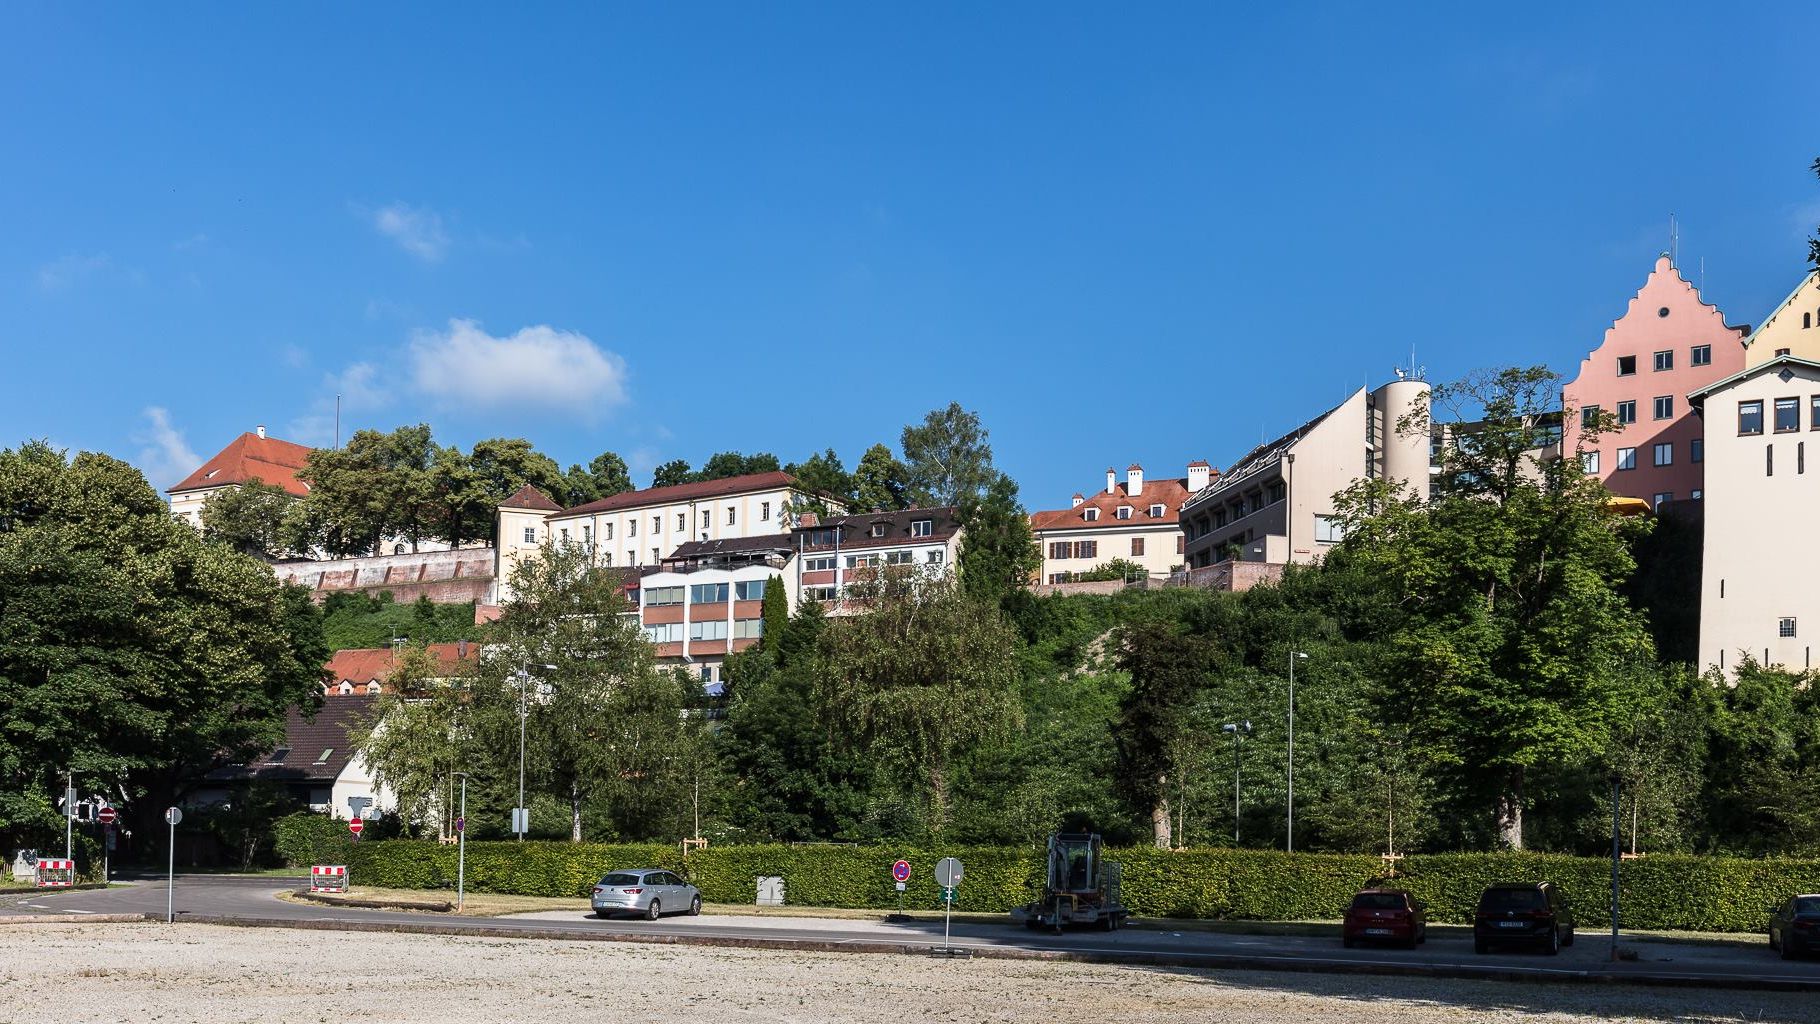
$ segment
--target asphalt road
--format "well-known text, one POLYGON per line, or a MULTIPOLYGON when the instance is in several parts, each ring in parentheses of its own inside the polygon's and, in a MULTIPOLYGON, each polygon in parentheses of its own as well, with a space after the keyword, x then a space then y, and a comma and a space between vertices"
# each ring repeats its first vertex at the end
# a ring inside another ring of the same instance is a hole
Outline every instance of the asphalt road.
MULTIPOLYGON (((1581 932, 1577 943, 1557 956, 1516 951, 1475 955, 1469 938, 1435 935, 1420 949, 1343 949, 1336 936, 1273 936, 1170 930, 1167 922, 1154 920, 1116 932, 1072 931, 1058 936, 1006 924, 955 923, 950 945, 981 954, 1072 957, 1117 962, 1157 962, 1193 966, 1390 973, 1423 973, 1543 981, 1605 980, 1671 984, 1820 988, 1820 959, 1782 961, 1763 941, 1698 943, 1623 939, 1621 948, 1637 952, 1637 960, 1610 962, 1608 934, 1581 932)), ((803 946, 918 951, 943 946, 941 921, 898 923, 864 920, 701 915, 667 917, 659 921, 599 920, 577 910, 483 918, 323 906, 279 900, 278 893, 298 888, 301 878, 206 876, 178 876, 174 900, 178 920, 209 918, 296 923, 316 927, 381 928, 401 926, 451 933, 496 933, 503 929, 528 936, 803 946)), ((108 889, 4 897, 0 912, 80 916, 99 914, 164 914, 167 894, 162 879, 108 889)))

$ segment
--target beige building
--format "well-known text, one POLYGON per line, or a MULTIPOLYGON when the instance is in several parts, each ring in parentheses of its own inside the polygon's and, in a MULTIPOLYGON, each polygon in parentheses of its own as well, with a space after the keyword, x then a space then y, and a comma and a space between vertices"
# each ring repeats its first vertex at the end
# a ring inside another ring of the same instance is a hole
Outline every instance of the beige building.
POLYGON ((255 481, 279 487, 294 497, 303 498, 308 492, 308 485, 296 477, 304 467, 312 448, 267 436, 262 424, 253 432, 241 434, 225 448, 169 490, 172 513, 198 529, 202 527, 201 512, 208 497, 226 489, 255 481))
POLYGON ((1202 569, 1229 560, 1277 564, 1313 562, 1342 537, 1332 497, 1361 478, 1388 478, 1409 486, 1425 499, 1429 492, 1430 432, 1398 432, 1398 419, 1414 411, 1426 412, 1430 387, 1420 380, 1397 380, 1370 391, 1361 388, 1340 404, 1287 434, 1249 452, 1209 486, 1190 495, 1181 511, 1189 568, 1202 569))
POLYGON ((1815 508, 1820 506, 1820 465, 1807 473, 1807 440, 1820 438, 1820 359, 1786 355, 1760 362, 1691 394, 1689 399, 1705 418, 1704 536, 1701 587, 1699 664, 1734 671, 1742 654, 1763 663, 1798 670, 1813 668, 1813 638, 1820 627, 1820 594, 1811 583, 1820 573, 1820 547, 1813 543, 1815 508))
POLYGON ((1820 363, 1820 271, 1814 271, 1807 274, 1795 289, 1745 341, 1745 364, 1747 368, 1758 366, 1785 355, 1820 363))
POLYGON ((800 488, 793 477, 780 471, 627 492, 565 510, 534 488, 523 488, 500 506, 496 560, 497 604, 510 599, 509 584, 512 568, 546 541, 589 547, 599 565, 632 568, 656 566, 683 543, 788 534, 794 521, 793 511, 816 499, 842 513, 845 507, 800 488))
POLYGON ((1062 583, 1118 559, 1140 564, 1151 575, 1166 575, 1184 565, 1184 542, 1180 521, 1180 508, 1189 495, 1205 487, 1219 475, 1207 462, 1197 460, 1188 465, 1186 477, 1146 480, 1141 465, 1130 465, 1122 482, 1113 469, 1107 468, 1104 488, 1089 496, 1075 493, 1070 508, 1035 512, 1029 518, 1042 558, 1039 580, 1048 584, 1062 583))

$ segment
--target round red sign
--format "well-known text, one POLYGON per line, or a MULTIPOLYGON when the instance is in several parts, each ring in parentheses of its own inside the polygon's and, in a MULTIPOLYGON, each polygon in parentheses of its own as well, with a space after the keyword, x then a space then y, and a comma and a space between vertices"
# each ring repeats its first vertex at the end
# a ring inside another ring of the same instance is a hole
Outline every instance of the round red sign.
POLYGON ((911 866, 906 860, 897 860, 893 866, 892 871, 892 876, 896 882, 907 882, 911 875, 911 866))
POLYGON ((363 831, 364 825, 362 819, 355 817, 349 821, 348 826, 350 832, 357 836, 363 831))
POLYGON ((110 825, 115 823, 117 819, 117 811, 111 807, 103 807, 98 810, 97 814, 97 818, 99 822, 105 825, 110 825))

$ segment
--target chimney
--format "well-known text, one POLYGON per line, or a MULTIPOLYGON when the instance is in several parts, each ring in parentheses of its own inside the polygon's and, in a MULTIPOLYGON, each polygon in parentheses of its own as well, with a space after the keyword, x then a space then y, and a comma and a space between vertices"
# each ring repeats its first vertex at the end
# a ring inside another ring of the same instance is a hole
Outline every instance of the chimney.
POLYGON ((1143 471, 1141 465, 1134 463, 1127 469, 1127 495, 1134 498, 1141 496, 1143 488, 1143 471))
POLYGON ((1197 460, 1188 464, 1187 469, 1187 489, 1190 494, 1196 493, 1203 489, 1209 484, 1211 476, 1211 465, 1203 460, 1197 460))
POLYGON ((1111 494, 1116 492, 1116 475, 1114 470, 1109 467, 1106 471, 1106 493, 1111 494))
POLYGON ((1085 498, 1081 493, 1077 492, 1073 494, 1071 501, 1071 508, 1077 507, 1084 502, 1085 498))
POLYGON ((261 440, 266 438, 266 427, 262 424, 256 426, 256 434, 261 440))
POLYGON ((815 512, 803 512, 798 517, 798 526, 808 528, 817 527, 819 524, 819 518, 815 512))

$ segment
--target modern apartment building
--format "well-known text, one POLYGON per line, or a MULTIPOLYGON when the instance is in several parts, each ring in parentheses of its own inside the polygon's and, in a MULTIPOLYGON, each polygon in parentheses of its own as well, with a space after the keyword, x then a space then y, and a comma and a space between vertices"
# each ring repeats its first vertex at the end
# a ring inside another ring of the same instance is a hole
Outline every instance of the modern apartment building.
POLYGON ((1820 362, 1820 270, 1808 273, 1791 293, 1745 341, 1745 366, 1756 366, 1784 355, 1820 362))
POLYGON ((1029 519, 1042 556, 1039 579, 1054 585, 1119 559, 1136 563, 1155 575, 1165 574, 1185 565, 1185 546, 1179 510, 1186 499, 1218 478, 1218 472, 1205 461, 1189 462, 1185 477, 1147 480, 1140 464, 1129 465, 1122 483, 1113 469, 1107 468, 1104 488, 1090 496, 1074 493, 1070 508, 1034 512, 1029 519))
POLYGON ((252 432, 241 434, 218 453, 168 491, 172 513, 198 529, 202 526, 201 511, 208 497, 226 489, 255 481, 279 487, 295 497, 302 498, 308 494, 308 485, 296 477, 305 466, 311 447, 268 437, 262 424, 252 432))
POLYGON ((1332 497, 1363 477, 1396 480, 1425 498, 1429 492, 1430 432, 1397 430, 1399 419, 1412 412, 1426 412, 1430 386, 1417 379, 1398 379, 1374 390, 1358 389, 1342 403, 1282 436, 1251 450, 1209 486, 1190 495, 1180 511, 1188 567, 1196 570, 1230 560, 1277 564, 1314 562, 1343 535, 1335 512, 1332 497))
POLYGON ((1705 456, 1702 421, 1686 400, 1690 393, 1732 375, 1744 368, 1747 327, 1728 325, 1719 309, 1703 301, 1697 289, 1681 275, 1667 255, 1662 255, 1625 311, 1606 332, 1603 342, 1581 362, 1578 376, 1563 386, 1563 405, 1567 413, 1563 451, 1577 454, 1588 473, 1600 479, 1612 493, 1648 501, 1653 508, 1665 501, 1702 498, 1705 456), (1601 412, 1614 414, 1619 427, 1594 440, 1582 434, 1582 425, 1601 412))
POLYGON ((522 490, 500 505, 496 577, 500 601, 510 600, 510 570, 545 541, 583 545, 593 551, 598 565, 637 569, 658 566, 666 555, 688 542, 788 534, 795 512, 813 499, 844 513, 845 506, 803 490, 788 473, 768 472, 695 483, 630 491, 565 510, 539 492, 522 490))
POLYGON ((1813 669, 1815 639, 1820 636, 1820 592, 1811 583, 1820 573, 1820 546, 1813 543, 1815 508, 1820 506, 1820 462, 1810 468, 1809 455, 1820 460, 1820 360, 1785 354, 1753 365, 1688 396, 1705 421, 1706 474, 1698 656, 1701 666, 1734 671, 1742 655, 1795 670, 1813 669))

